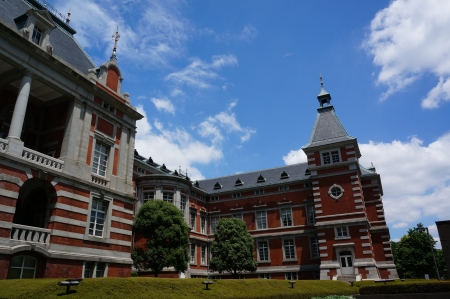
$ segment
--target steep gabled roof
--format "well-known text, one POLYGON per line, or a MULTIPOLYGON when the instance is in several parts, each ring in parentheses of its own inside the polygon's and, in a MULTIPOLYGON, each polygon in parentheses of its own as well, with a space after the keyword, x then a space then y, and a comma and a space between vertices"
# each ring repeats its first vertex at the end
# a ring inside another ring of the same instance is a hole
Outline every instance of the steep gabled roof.
POLYGON ((330 106, 323 107, 317 108, 318 112, 311 136, 308 144, 303 147, 304 149, 336 143, 345 141, 356 140, 356 137, 349 136, 347 132, 337 116, 335 112, 334 107, 330 105, 330 106))

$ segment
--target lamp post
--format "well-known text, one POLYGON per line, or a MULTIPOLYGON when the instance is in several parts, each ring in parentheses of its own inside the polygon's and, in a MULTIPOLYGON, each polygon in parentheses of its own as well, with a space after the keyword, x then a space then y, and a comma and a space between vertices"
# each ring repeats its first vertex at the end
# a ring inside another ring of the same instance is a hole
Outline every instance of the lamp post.
POLYGON ((440 280, 440 277, 436 261, 432 244, 430 238, 430 236, 429 231, 427 227, 419 227, 414 230, 422 232, 426 230, 430 247, 430 251, 431 249, 433 259, 436 272, 438 281, 440 280))

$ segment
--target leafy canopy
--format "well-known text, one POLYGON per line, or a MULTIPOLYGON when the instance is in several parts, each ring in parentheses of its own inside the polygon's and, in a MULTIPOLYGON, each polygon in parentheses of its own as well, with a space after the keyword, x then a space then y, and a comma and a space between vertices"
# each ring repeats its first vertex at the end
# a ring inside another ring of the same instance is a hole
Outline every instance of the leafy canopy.
POLYGON ((211 246, 212 258, 210 262, 210 268, 221 273, 226 271, 232 274, 234 278, 238 278, 239 274, 244 271, 248 271, 252 272, 256 271, 257 265, 254 259, 254 241, 246 229, 245 222, 234 218, 222 218, 217 225, 217 230, 214 236, 215 238, 211 246))
POLYGON ((137 269, 151 269, 157 277, 164 267, 173 267, 179 272, 183 272, 187 270, 188 262, 188 254, 187 249, 189 241, 189 229, 180 210, 170 203, 160 200, 154 200, 143 204, 135 218, 133 226, 138 234, 146 238, 145 248, 136 248, 132 252, 132 257, 134 265, 137 269))
MULTIPOLYGON (((434 248, 436 243, 432 237, 428 235, 426 231, 420 231, 415 228, 410 228, 407 234, 402 237, 399 242, 391 242, 392 250, 394 254, 394 261, 396 265, 399 276, 403 278, 423 278, 425 274, 429 274, 430 277, 437 277, 430 246, 430 240, 435 254, 440 276, 443 276, 447 272, 445 264, 441 260, 442 251, 434 248)), ((424 228, 422 223, 417 224, 417 228, 424 228)))

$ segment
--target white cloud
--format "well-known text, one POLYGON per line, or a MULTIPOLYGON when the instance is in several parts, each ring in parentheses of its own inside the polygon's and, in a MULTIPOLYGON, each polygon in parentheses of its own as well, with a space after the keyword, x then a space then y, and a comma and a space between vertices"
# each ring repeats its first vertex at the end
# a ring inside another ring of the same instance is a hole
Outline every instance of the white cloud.
POLYGON ((286 53, 285 55, 284 53, 284 58, 290 56, 294 54, 292 53, 286 53))
POLYGON ((376 82, 387 86, 387 90, 381 97, 382 101, 394 93, 405 88, 426 73, 430 73, 442 78, 439 83, 427 96, 422 103, 423 108, 437 108, 442 101, 448 101, 450 88, 447 82, 450 77, 450 43, 448 39, 448 28, 450 28, 450 1, 440 0, 417 1, 413 0, 400 0, 391 2, 388 7, 378 12, 372 21, 370 27, 370 33, 364 41, 363 46, 373 57, 373 63, 381 68, 376 82))
POLYGON ((185 96, 185 93, 181 90, 177 88, 175 88, 171 91, 170 95, 173 97, 181 96, 185 96))
POLYGON ((372 161, 381 177, 384 193, 383 202, 388 223, 393 223, 399 227, 406 223, 409 227, 416 224, 423 216, 433 216, 439 219, 447 219, 450 208, 450 202, 447 197, 450 192, 450 155, 448 151, 450 144, 450 133, 446 133, 435 141, 426 146, 419 138, 413 136, 408 142, 394 141, 387 143, 376 143, 371 141, 367 144, 360 144, 361 155, 360 164, 368 166, 372 161))
POLYGON ((215 35, 215 37, 216 41, 221 42, 240 41, 251 42, 257 37, 258 33, 255 27, 251 25, 247 25, 238 33, 231 33, 215 34, 215 32, 209 29, 204 29, 201 33, 209 35, 215 35))
MULTIPOLYGON (((450 142, 450 131, 426 146, 417 136, 405 142, 395 140, 389 143, 371 142, 359 145, 362 155, 360 161, 361 165, 369 166, 373 162, 381 178, 384 193, 383 200, 387 223, 391 224, 393 228, 413 227, 421 218, 429 216, 444 220, 449 218, 450 204, 448 197, 450 190, 450 142)), ((291 164, 307 161, 301 149, 290 151, 283 159, 286 164, 291 164)))
POLYGON ((178 85, 186 85, 200 89, 208 89, 212 87, 210 82, 214 80, 221 79, 217 72, 223 68, 227 66, 236 66, 238 62, 237 58, 233 55, 217 55, 212 57, 212 59, 210 63, 205 62, 197 58, 192 58, 192 63, 182 70, 172 73, 166 76, 165 80, 172 82, 178 85))
POLYGON ((113 42, 111 36, 118 25, 121 37, 118 43, 117 52, 118 59, 124 61, 121 59, 138 63, 145 62, 146 66, 167 64, 167 60, 172 57, 177 57, 185 53, 186 43, 192 31, 192 26, 180 13, 185 2, 176 0, 166 1, 134 1, 131 6, 129 1, 123 1, 99 0, 95 1, 83 0, 59 0, 54 4, 62 11, 68 11, 70 6, 72 15, 71 24, 77 31, 76 37, 82 46, 89 48, 94 48, 104 51, 106 55, 111 55, 113 42), (131 22, 127 21, 124 16, 132 9, 136 19, 131 22))
POLYGON ((214 116, 210 116, 203 121, 198 127, 198 132, 202 137, 206 137, 210 138, 213 143, 218 143, 224 141, 224 135, 223 130, 227 133, 233 133, 235 132, 240 133, 240 141, 243 142, 248 141, 252 135, 256 133, 256 130, 249 128, 243 128, 237 120, 235 114, 231 111, 237 104, 237 100, 230 103, 226 111, 218 113, 214 116))
POLYGON ((170 130, 165 129, 163 124, 158 120, 154 120, 154 126, 157 131, 153 131, 148 119, 145 111, 142 106, 138 106, 137 111, 145 116, 137 122, 137 133, 135 142, 135 146, 140 155, 153 158, 156 163, 164 163, 170 170, 177 170, 181 164, 183 170, 188 168, 189 176, 194 180, 202 179, 204 178, 200 171, 193 165, 200 164, 208 164, 220 160, 223 156, 221 149, 213 145, 208 145, 196 140, 187 132, 181 128, 177 128, 170 130))
POLYGON ((152 98, 151 100, 155 106, 159 111, 164 111, 173 114, 175 114, 175 108, 171 101, 166 99, 162 99, 152 98))

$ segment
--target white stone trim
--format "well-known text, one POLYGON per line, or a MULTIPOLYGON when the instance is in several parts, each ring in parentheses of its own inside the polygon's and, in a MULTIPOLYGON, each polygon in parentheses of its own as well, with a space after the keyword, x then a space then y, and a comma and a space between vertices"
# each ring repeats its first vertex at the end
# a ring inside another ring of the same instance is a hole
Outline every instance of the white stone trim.
POLYGON ((4 205, 0 205, 0 212, 10 213, 11 214, 15 214, 16 208, 14 207, 4 205))
POLYGON ((368 240, 369 238, 369 236, 360 236, 360 239, 363 240, 368 240))
POLYGON ((367 255, 368 254, 372 254, 372 251, 370 250, 365 250, 367 251, 363 251, 363 254, 367 255))
POLYGON ((58 216, 51 216, 49 220, 49 222, 55 222, 67 224, 83 227, 84 227, 88 224, 87 223, 86 221, 81 221, 69 218, 62 217, 58 216))
POLYGON ((18 199, 19 195, 19 193, 17 192, 7 190, 3 189, 0 189, 0 196, 2 196, 14 199, 18 199))
POLYGON ((115 216, 111 216, 111 221, 113 221, 126 224, 131 225, 133 225, 133 220, 129 220, 124 218, 122 218, 115 216))
POLYGON ((56 202, 58 203, 54 203, 48 204, 48 208, 51 209, 58 209, 62 210, 69 211, 85 215, 87 215, 88 210, 65 204, 56 202))
POLYGON ((361 246, 364 247, 370 247, 370 243, 362 243, 361 246))
POLYGON ((60 197, 64 197, 80 201, 87 203, 89 203, 90 199, 91 198, 87 197, 76 194, 62 190, 60 190, 56 192, 56 196, 60 197))
POLYGON ((322 210, 316 210, 315 213, 318 214, 322 214, 322 210))
POLYGON ((113 227, 110 227, 110 232, 116 233, 124 235, 130 236, 132 235, 132 231, 130 230, 126 230, 113 227))
POLYGON ((322 253, 324 254, 320 254, 320 257, 328 257, 328 253, 322 253))
POLYGON ((320 236, 325 236, 325 233, 323 232, 319 233, 317 233, 318 238, 320 236))
POLYGON ((354 200, 355 205, 357 203, 362 203, 362 199, 358 199, 354 200))
POLYGON ((321 208, 322 206, 322 204, 317 204, 316 203, 315 208, 321 208))
POLYGON ((359 206, 355 206, 356 209, 362 209, 365 207, 361 205, 359 206))

